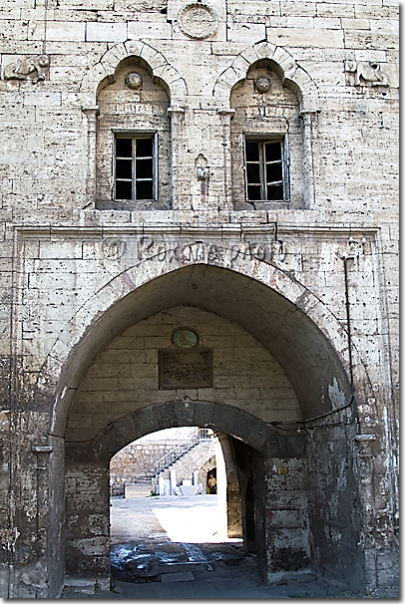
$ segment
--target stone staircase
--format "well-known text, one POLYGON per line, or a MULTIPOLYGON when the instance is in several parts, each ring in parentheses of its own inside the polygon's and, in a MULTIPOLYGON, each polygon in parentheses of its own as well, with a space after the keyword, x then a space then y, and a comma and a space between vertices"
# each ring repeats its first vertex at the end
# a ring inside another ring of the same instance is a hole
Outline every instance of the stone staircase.
POLYGON ((180 481, 184 480, 191 485, 193 481, 193 474, 202 464, 201 459, 205 461, 208 457, 213 446, 213 442, 210 433, 207 429, 200 429, 186 440, 175 444, 172 449, 168 451, 149 468, 137 475, 136 482, 125 483, 125 497, 128 498, 147 496, 153 493, 159 494, 163 487, 162 485, 166 484, 165 490, 166 494, 176 494, 173 481, 176 474, 180 481), (171 487, 166 487, 169 481, 171 487))
POLYGON ((158 476, 162 472, 169 468, 178 460, 182 457, 192 449, 199 443, 199 438, 197 434, 194 437, 184 442, 180 443, 169 452, 156 462, 154 466, 154 476, 158 476))
POLYGON ((198 441, 192 446, 158 473, 152 483, 152 487, 155 492, 163 495, 187 495, 205 492, 205 479, 198 480, 198 471, 214 454, 214 447, 212 439, 198 441))

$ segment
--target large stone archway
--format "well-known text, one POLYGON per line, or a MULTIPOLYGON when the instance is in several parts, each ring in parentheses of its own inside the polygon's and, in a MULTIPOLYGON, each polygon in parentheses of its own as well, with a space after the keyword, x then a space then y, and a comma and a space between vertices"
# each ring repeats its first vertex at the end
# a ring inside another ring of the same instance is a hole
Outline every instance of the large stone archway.
MULTIPOLYGON (((172 253, 182 257, 179 269, 160 261, 158 256, 146 259, 120 274, 98 291, 81 307, 52 348, 42 369, 38 382, 39 391, 56 378, 58 393, 55 400, 51 421, 51 434, 64 438, 70 405, 83 376, 98 353, 115 337, 130 325, 166 308, 181 304, 194 305, 219 314, 239 324, 262 343, 285 369, 300 401, 304 417, 308 419, 349 403, 351 398, 351 387, 347 376, 350 372, 347 334, 344 326, 312 292, 273 264, 250 257, 236 256, 229 265, 227 256, 230 250, 223 247, 224 260, 222 266, 217 264, 193 263, 192 258, 194 253, 198 254, 200 245, 187 245, 172 253), (190 262, 184 262, 183 253, 191 254, 190 262), (78 332, 77 324, 85 326, 78 332), (77 339, 72 341, 72 332, 77 339), (310 374, 313 380, 305 379, 310 374)), ((354 361, 353 371, 366 372, 354 349, 351 354, 354 361)))
POLYGON ((269 582, 274 572, 298 572, 310 568, 319 575, 343 580, 346 585, 362 584, 361 553, 358 546, 360 527, 358 493, 351 442, 358 429, 350 382, 340 357, 326 336, 300 307, 316 311, 325 320, 324 329, 334 333, 334 341, 344 347, 342 331, 333 331, 333 317, 319 312, 320 304, 298 283, 286 288, 285 276, 270 268, 270 283, 289 292, 295 304, 263 282, 264 276, 256 280, 231 270, 204 264, 193 264, 152 279, 125 296, 100 317, 82 340, 65 375, 65 392, 55 409, 53 435, 58 439, 66 437, 70 411, 88 371, 114 340, 127 330, 140 326, 152 316, 182 304, 220 318, 238 327, 257 343, 281 369, 295 394, 301 416, 293 421, 287 417, 273 424, 258 413, 249 413, 226 400, 206 400, 202 394, 194 397, 179 395, 163 402, 154 399, 133 412, 122 412, 120 417, 108 417, 88 438, 69 435, 66 444, 66 473, 69 503, 74 503, 74 509, 68 508, 67 545, 68 572, 87 576, 100 582, 108 582, 108 469, 109 459, 122 447, 142 435, 166 427, 188 425, 208 426, 229 435, 241 444, 240 456, 251 450, 252 466, 251 496, 257 498, 255 534, 264 536, 256 545, 263 573, 269 582))

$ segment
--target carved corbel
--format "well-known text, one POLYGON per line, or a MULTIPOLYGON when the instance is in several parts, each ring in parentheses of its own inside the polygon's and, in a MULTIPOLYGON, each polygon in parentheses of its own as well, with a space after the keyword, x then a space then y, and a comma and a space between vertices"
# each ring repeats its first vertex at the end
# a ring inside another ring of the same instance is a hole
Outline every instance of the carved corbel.
POLYGON ((350 235, 346 242, 346 246, 340 253, 340 257, 344 260, 353 260, 359 257, 365 251, 365 247, 368 243, 366 238, 364 237, 357 239, 355 239, 350 235))

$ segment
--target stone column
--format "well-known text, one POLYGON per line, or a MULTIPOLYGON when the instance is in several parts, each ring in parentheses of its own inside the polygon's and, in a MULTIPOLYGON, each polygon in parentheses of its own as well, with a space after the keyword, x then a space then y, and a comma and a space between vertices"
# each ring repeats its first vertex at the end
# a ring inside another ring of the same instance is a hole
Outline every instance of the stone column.
POLYGON ((376 552, 372 533, 374 525, 374 512, 373 497, 372 480, 374 465, 374 456, 372 452, 372 444, 376 438, 376 434, 363 434, 354 436, 354 440, 357 446, 358 461, 359 491, 362 513, 362 523, 361 540, 363 543, 365 578, 365 588, 372 590, 377 587, 376 570, 376 552))
POLYGON ((171 119, 171 186, 172 208, 175 209, 181 209, 181 180, 180 176, 181 172, 182 158, 183 130, 184 108, 178 107, 169 107, 167 111, 169 116, 171 119))
POLYGON ((304 204, 306 209, 313 208, 313 204, 315 199, 314 164, 314 152, 313 137, 314 123, 317 111, 301 111, 300 116, 302 123, 303 158, 304 182, 304 204))
POLYGON ((47 519, 49 504, 48 484, 49 466, 49 457, 52 452, 52 446, 31 446, 32 452, 36 455, 37 461, 37 483, 36 487, 37 493, 36 527, 37 531, 36 552, 38 558, 46 555, 47 547, 47 519))
POLYGON ((169 473, 170 473, 170 495, 175 495, 175 487, 177 486, 176 475, 176 471, 173 469, 171 469, 169 473))
POLYGON ((96 193, 96 129, 97 117, 99 110, 99 106, 95 106, 91 107, 82 107, 82 111, 87 116, 88 124, 88 167, 87 176, 86 199, 86 207, 92 205, 94 208, 96 193))
POLYGON ((217 110, 222 122, 223 138, 223 156, 224 154, 223 163, 224 163, 223 170, 224 194, 225 206, 231 209, 232 207, 232 181, 231 144, 230 123, 235 111, 234 109, 229 109, 223 108, 217 110))

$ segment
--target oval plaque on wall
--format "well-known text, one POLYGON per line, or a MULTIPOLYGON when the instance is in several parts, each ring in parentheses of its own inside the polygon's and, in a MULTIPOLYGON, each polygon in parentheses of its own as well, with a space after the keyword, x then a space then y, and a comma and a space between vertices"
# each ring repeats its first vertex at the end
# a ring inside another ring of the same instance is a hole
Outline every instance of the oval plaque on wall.
POLYGON ((198 337, 196 333, 190 330, 184 329, 179 329, 174 332, 172 338, 172 342, 177 346, 181 348, 191 348, 197 345, 198 341, 198 337))

